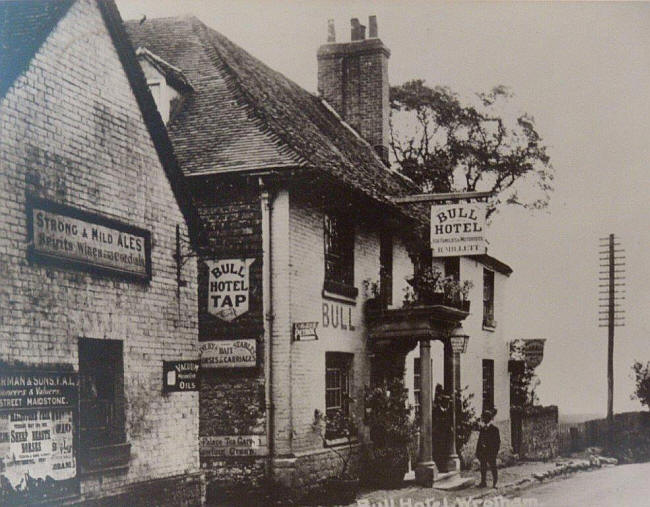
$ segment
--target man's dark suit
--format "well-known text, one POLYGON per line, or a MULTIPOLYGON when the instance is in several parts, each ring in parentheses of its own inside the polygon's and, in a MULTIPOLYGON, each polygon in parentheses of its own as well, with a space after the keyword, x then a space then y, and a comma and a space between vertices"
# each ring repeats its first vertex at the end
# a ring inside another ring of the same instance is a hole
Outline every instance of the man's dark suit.
POLYGON ((481 485, 485 485, 486 481, 487 468, 489 464, 492 475, 493 481, 493 486, 496 486, 498 475, 496 464, 496 459, 500 446, 500 437, 499 430, 491 423, 481 428, 478 441, 476 453, 481 465, 481 485))

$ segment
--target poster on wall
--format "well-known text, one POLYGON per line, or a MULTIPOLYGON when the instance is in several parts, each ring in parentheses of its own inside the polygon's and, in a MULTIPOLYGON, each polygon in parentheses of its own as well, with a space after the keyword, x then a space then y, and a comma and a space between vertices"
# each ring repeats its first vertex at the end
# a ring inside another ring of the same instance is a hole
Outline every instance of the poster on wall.
POLYGON ((487 250, 485 236, 486 203, 457 203, 453 204, 433 205, 431 209, 431 225, 430 238, 433 257, 441 257, 485 254, 487 250))
POLYGON ((75 444, 75 426, 78 394, 78 374, 71 372, 3 369, 0 373, 0 504, 23 505, 77 494, 79 489, 77 474, 75 444))
POLYGON ((210 260, 206 261, 209 271, 207 312, 226 322, 232 321, 249 310, 250 288, 249 279, 250 265, 254 262, 255 258, 242 259, 210 260))

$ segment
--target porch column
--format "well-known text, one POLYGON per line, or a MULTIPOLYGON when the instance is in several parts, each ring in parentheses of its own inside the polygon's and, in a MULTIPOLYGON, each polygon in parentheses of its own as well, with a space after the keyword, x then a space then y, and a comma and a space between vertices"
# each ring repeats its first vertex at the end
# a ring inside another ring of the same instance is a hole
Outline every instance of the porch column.
POLYGON ((460 366, 460 353, 451 350, 452 357, 451 366, 452 371, 450 376, 451 384, 450 389, 451 403, 450 424, 451 426, 449 448, 449 455, 447 461, 447 472, 460 471, 460 460, 457 453, 456 444, 456 421, 457 399, 456 393, 459 388, 460 366))
POLYGON ((420 373, 421 391, 420 414, 421 418, 420 423, 420 439, 419 456, 415 471, 416 477, 416 482, 420 485, 426 487, 431 487, 437 474, 437 469, 432 457, 432 396, 431 387, 432 381, 430 343, 429 338, 420 339, 420 373))

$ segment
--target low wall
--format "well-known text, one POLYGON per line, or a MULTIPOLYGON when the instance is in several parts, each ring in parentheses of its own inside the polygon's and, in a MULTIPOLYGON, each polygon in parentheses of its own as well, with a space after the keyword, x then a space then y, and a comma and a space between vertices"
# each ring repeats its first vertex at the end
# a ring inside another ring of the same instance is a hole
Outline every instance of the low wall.
MULTIPOLYGON (((627 461, 637 461, 635 454, 642 458, 647 452, 640 447, 647 447, 650 437, 650 412, 628 412, 614 415, 614 438, 612 451, 620 453, 619 457, 627 461)), ((606 447, 609 428, 606 417, 579 423, 560 425, 560 451, 564 454, 581 451, 588 447, 606 447)))
POLYGON ((559 453, 559 435, 558 412, 557 406, 536 406, 523 409, 512 408, 511 413, 513 425, 513 434, 517 435, 517 441, 515 445, 515 451, 521 459, 538 460, 547 460, 556 457, 559 453))
POLYGON ((82 505, 86 507, 111 507, 122 506, 145 507, 153 505, 164 507, 187 507, 204 505, 205 499, 204 478, 202 474, 185 474, 168 478, 145 481, 131 485, 119 494, 96 499, 86 498, 80 503, 73 502, 74 505, 82 505))

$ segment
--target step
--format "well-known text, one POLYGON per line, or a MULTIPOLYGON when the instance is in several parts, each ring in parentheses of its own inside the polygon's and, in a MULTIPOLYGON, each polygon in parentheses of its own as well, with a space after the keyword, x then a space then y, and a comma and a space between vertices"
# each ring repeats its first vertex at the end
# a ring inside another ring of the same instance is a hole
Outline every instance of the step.
POLYGON ((448 491, 452 491, 464 489, 470 487, 474 485, 474 479, 470 477, 462 477, 456 472, 450 472, 451 476, 447 476, 442 480, 436 479, 438 480, 434 481, 433 488, 439 490, 448 491))

